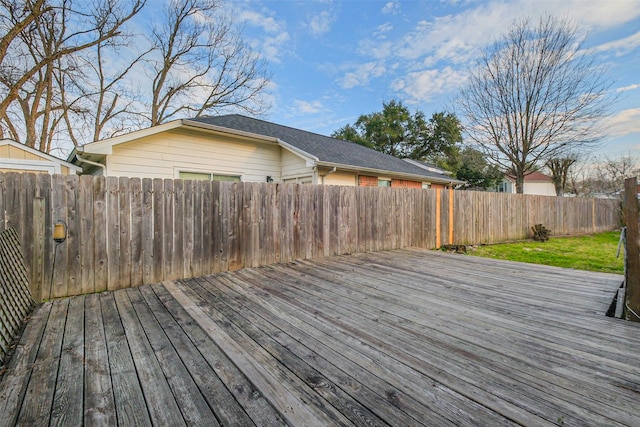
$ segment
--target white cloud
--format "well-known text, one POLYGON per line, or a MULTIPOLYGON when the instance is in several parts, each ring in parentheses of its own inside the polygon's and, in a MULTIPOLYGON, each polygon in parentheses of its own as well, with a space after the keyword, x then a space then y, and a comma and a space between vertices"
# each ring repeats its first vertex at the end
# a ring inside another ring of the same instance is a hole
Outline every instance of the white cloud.
POLYGON ((237 15, 236 19, 240 22, 248 23, 253 26, 262 28, 265 31, 269 33, 276 33, 282 31, 281 25, 272 17, 266 16, 262 14, 255 11, 248 10, 244 10, 237 15))
POLYGON ((393 25, 390 23, 385 23, 379 26, 378 26, 374 34, 378 39, 384 39, 388 36, 386 34, 393 30, 393 25))
MULTIPOLYGON (((562 2, 549 1, 546 3, 549 7, 543 9, 544 12, 550 11, 556 16, 566 16, 575 21, 578 26, 590 30, 600 30, 608 28, 613 28, 637 18, 640 17, 640 3, 636 0, 566 0, 562 2)), ((538 10, 540 2, 532 0, 528 3, 538 4, 538 10)), ((539 13, 534 15, 538 17, 539 13)))
MULTIPOLYGON (((345 75, 341 82, 344 89, 368 84, 369 80, 391 69, 389 63, 395 63, 398 70, 405 69, 405 76, 394 81, 393 87, 419 99, 428 99, 433 93, 444 93, 450 88, 457 88, 466 77, 451 68, 460 69, 470 64, 478 55, 481 49, 497 39, 513 24, 514 20, 528 18, 534 23, 540 17, 548 13, 574 21, 581 30, 600 30, 613 28, 640 15, 640 2, 629 0, 616 0, 616 7, 612 7, 609 0, 566 0, 562 3, 549 0, 518 0, 507 2, 494 0, 487 2, 467 2, 468 6, 460 13, 420 21, 400 39, 393 40, 388 37, 391 26, 386 24, 378 27, 372 38, 359 42, 358 53, 371 60, 345 75)), ((616 49, 621 52, 633 49, 640 43, 640 34, 602 47, 608 49, 616 49)), ((393 12, 399 6, 394 2, 388 2, 383 9, 387 12, 393 12)))
POLYGON ((394 49, 396 49, 396 45, 392 41, 366 40, 361 42, 358 48, 358 52, 364 56, 366 56, 380 60, 384 60, 390 58, 394 56, 394 49))
POLYGON ((633 90, 640 88, 640 85, 638 84, 631 84, 631 85, 623 87, 617 88, 616 91, 617 92, 619 93, 622 92, 633 90))
POLYGON ((619 137, 631 134, 640 134, 640 108, 633 108, 618 112, 618 113, 610 117, 606 121, 606 128, 611 136, 619 137))
POLYGON ((387 71, 383 64, 372 62, 368 62, 368 63, 357 65, 354 71, 346 73, 344 77, 339 80, 340 86, 346 89, 349 89, 358 86, 367 86, 372 78, 378 77, 382 75, 387 71))
POLYGON ((382 13, 385 14, 395 15, 399 13, 400 11, 400 3, 397 1, 390 1, 385 4, 385 5, 381 10, 382 13))
MULTIPOLYGON (((495 1, 478 4, 455 15, 442 16, 429 21, 425 20, 420 22, 400 40, 390 52, 408 60, 422 58, 432 65, 444 59, 456 63, 464 63, 473 58, 481 48, 491 43, 503 34, 516 20, 528 17, 534 22, 541 16, 550 13, 558 17, 565 17, 575 22, 581 30, 599 30, 613 28, 640 16, 640 2, 632 0, 617 0, 614 8, 608 0, 566 0, 562 2, 533 0, 520 0, 508 2, 495 1)), ((606 46, 602 49, 615 48, 621 50, 637 48, 639 34, 620 41, 616 46, 606 46)))
POLYGON ((303 114, 315 114, 324 111, 325 109, 324 105, 319 101, 312 101, 294 100, 294 106, 296 111, 303 114))
POLYGON ((391 89, 395 91, 404 93, 408 98, 408 103, 425 102, 430 101, 433 96, 456 90, 459 87, 465 83, 467 76, 465 72, 455 70, 450 67, 446 67, 443 69, 432 69, 409 73, 406 77, 394 80, 391 85, 391 89))
POLYGON ((616 40, 606 43, 604 43, 593 48, 587 50, 587 53, 602 52, 613 52, 617 56, 621 56, 630 52, 640 47, 640 31, 625 38, 616 40))
POLYGON ((281 62, 280 58, 286 44, 290 39, 290 35, 286 30, 285 26, 272 17, 250 10, 242 10, 234 13, 238 22, 260 29, 264 33, 253 37, 250 41, 252 47, 265 58, 273 62, 281 62))
POLYGON ((317 37, 330 31, 332 23, 334 22, 336 18, 330 11, 325 11, 313 16, 310 20, 308 26, 311 34, 317 37))

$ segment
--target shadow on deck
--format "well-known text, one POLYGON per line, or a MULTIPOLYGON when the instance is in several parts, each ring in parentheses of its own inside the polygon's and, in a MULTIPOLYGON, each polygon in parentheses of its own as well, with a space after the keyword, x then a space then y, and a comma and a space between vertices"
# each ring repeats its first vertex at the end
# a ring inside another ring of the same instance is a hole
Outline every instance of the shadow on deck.
POLYGON ((621 276, 506 262, 419 250, 401 250, 327 258, 230 272, 194 279, 64 299, 40 305, 32 316, 0 387, 0 425, 26 424, 185 425, 429 425, 576 425, 637 426, 640 412, 640 325, 604 317, 619 284, 621 276))

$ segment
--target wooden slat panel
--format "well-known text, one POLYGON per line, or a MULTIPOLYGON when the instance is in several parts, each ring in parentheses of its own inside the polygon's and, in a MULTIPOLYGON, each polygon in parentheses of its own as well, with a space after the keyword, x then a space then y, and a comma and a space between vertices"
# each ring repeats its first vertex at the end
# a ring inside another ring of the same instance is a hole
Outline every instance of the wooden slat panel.
POLYGON ((162 223, 156 225, 159 229, 163 240, 162 244, 154 243, 157 248, 162 251, 162 259, 163 264, 161 268, 162 276, 156 277, 156 281, 160 281, 178 276, 182 269, 182 265, 179 262, 179 256, 176 252, 182 251, 177 245, 178 235, 182 237, 182 230, 176 228, 183 218, 181 217, 182 211, 178 209, 179 198, 177 185, 181 185, 181 181, 164 180, 164 193, 155 197, 158 199, 162 199, 164 204, 154 208, 160 212, 156 212, 156 219, 162 223))
POLYGON ((107 192, 106 196, 107 216, 107 225, 105 232, 107 235, 107 242, 108 269, 107 273, 108 283, 108 290, 118 289, 120 286, 120 228, 119 199, 118 177, 106 177, 106 186, 107 192))
POLYGON ((83 385, 84 381, 85 348, 84 341, 84 296, 77 296, 69 299, 69 304, 60 360, 58 375, 55 381, 55 391, 51 413, 50 425, 81 425, 84 417, 83 399, 84 391, 83 385))
POLYGON ((201 253, 201 270, 199 275, 205 275, 214 272, 213 253, 213 240, 214 236, 213 232, 214 206, 214 202, 211 182, 207 181, 203 182, 201 187, 202 191, 202 224, 201 253))
MULTIPOLYGON (((68 286, 67 275, 68 271, 67 267, 68 263, 67 252, 69 246, 67 242, 54 245, 54 255, 55 267, 53 273, 53 283, 50 297, 56 298, 68 295, 68 286)), ((64 177, 60 175, 54 175, 52 179, 52 223, 59 221, 63 221, 68 224, 67 211, 67 195, 65 181, 64 177)))
POLYGON ((130 239, 130 260, 131 264, 130 271, 130 280, 131 286, 141 286, 144 282, 144 260, 143 255, 144 251, 143 216, 144 207, 143 196, 142 182, 140 178, 132 178, 129 183, 131 194, 131 208, 130 212, 131 216, 130 221, 131 232, 130 239))
POLYGON ((128 344, 123 325, 114 296, 115 292, 100 294, 100 300, 103 318, 105 336, 114 401, 117 417, 118 425, 152 426, 151 422, 134 362, 132 353, 128 344))
POLYGON ((183 360, 190 360, 194 358, 194 363, 187 363, 188 369, 196 371, 193 375, 194 379, 200 382, 200 388, 205 398, 223 422, 229 421, 228 425, 248 425, 241 411, 246 412, 256 425, 271 426, 283 426, 284 422, 277 412, 262 394, 258 392, 250 381, 229 358, 205 333, 193 320, 186 311, 167 291, 162 285, 155 285, 152 293, 145 287, 141 291, 154 312, 158 312, 167 333, 169 339, 180 344, 175 346, 183 353, 183 360), (153 292, 169 312, 166 316, 158 303, 154 301, 153 292), (211 371, 207 370, 207 365, 211 367, 211 371), (192 343, 197 343, 197 347, 192 343), (177 325, 173 326, 174 321, 177 325))
POLYGON ((141 233, 142 242, 141 243, 142 253, 141 257, 142 269, 142 283, 153 283, 155 277, 154 270, 154 251, 155 247, 154 242, 154 194, 153 181, 145 177, 142 181, 142 194, 141 233))
POLYGON ((173 231, 169 234, 165 229, 165 224, 173 224, 173 218, 165 218, 165 211, 167 203, 171 205, 173 196, 171 192, 163 189, 163 180, 156 177, 153 181, 153 237, 152 241, 153 245, 153 275, 151 279, 151 283, 159 282, 165 279, 164 272, 165 264, 170 264, 165 257, 164 248, 168 240, 173 240, 173 231))
POLYGON ((126 291, 114 292, 114 297, 125 334, 142 391, 145 398, 143 403, 139 406, 130 405, 137 412, 142 412, 146 408, 153 424, 176 426, 186 425, 179 409, 175 398, 171 392, 167 379, 160 366, 143 328, 126 291))
MULTIPOLYGON (((20 179, 19 186, 20 184, 23 199, 21 201, 22 206, 21 213, 25 218, 34 218, 34 208, 33 201, 36 196, 36 174, 30 173, 22 173, 20 179)), ((22 234, 19 234, 22 241, 22 245, 21 247, 25 260, 32 260, 36 242, 34 238, 34 228, 32 223, 22 229, 22 234)), ((31 280, 33 276, 31 262, 27 262, 25 266, 27 271, 27 275, 31 280)))
POLYGON ((118 262, 119 266, 119 275, 117 289, 131 287, 131 274, 132 270, 131 261, 131 204, 132 191, 129 178, 121 176, 118 180, 118 191, 119 235, 119 258, 118 262))
POLYGON ((79 177, 78 198, 78 215, 80 222, 79 234, 78 241, 80 249, 80 275, 81 293, 86 294, 92 293, 96 290, 94 273, 95 269, 95 256, 94 252, 96 236, 99 233, 94 228, 94 203, 93 180, 91 176, 85 175, 79 177))
POLYGON ((93 294, 85 297, 85 312, 84 316, 85 326, 85 352, 84 375, 84 411, 83 416, 85 425, 97 425, 116 426, 116 416, 109 361, 103 316, 99 294, 93 294))
POLYGON ((25 393, 19 415, 21 425, 40 426, 48 426, 56 384, 57 370, 60 358, 68 307, 70 299, 62 299, 54 302, 51 312, 51 320, 47 322, 42 341, 37 353, 36 362, 31 373, 28 386, 25 393), (55 365, 55 369, 50 368, 55 365))
POLYGON ((184 211, 182 225, 183 244, 181 253, 182 261, 182 269, 178 277, 188 278, 194 276, 193 267, 194 225, 195 224, 194 213, 194 194, 193 187, 194 181, 190 180, 186 180, 184 183, 184 211))
POLYGON ((208 181, 194 181, 193 186, 193 229, 192 234, 193 238, 191 259, 192 271, 192 277, 200 276, 209 273, 203 270, 202 266, 205 261, 203 251, 203 227, 204 213, 203 206, 204 184, 210 185, 208 181))
POLYGON ((67 259, 65 263, 61 263, 61 267, 67 270, 66 278, 67 290, 63 295, 78 295, 82 293, 82 285, 81 280, 82 276, 81 269, 81 257, 80 253, 81 243, 81 221, 79 215, 80 206, 79 193, 79 176, 75 175, 69 175, 64 178, 65 188, 66 209, 67 234, 67 239, 62 245, 66 246, 67 259))
POLYGON ((9 426, 15 425, 20 411, 29 382, 32 368, 37 355, 52 305, 51 303, 45 303, 38 306, 27 324, 13 355, 7 366, 8 369, 0 383, 2 390, 0 394, 0 423, 9 426))
POLYGON ((101 292, 107 290, 108 284, 108 252, 107 241, 108 237, 107 218, 108 216, 106 194, 107 196, 106 178, 102 177, 96 177, 93 181, 93 229, 95 234, 94 241, 94 260, 93 264, 94 268, 94 292, 101 292))

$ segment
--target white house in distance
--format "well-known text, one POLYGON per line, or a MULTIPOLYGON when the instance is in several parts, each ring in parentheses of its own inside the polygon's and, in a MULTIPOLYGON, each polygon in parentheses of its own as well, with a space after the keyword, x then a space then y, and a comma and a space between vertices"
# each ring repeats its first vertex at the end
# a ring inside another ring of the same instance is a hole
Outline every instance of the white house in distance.
MULTIPOLYGON (((533 173, 526 175, 524 181, 523 194, 541 195, 556 196, 555 188, 551 177, 539 172, 533 172, 533 173)), ((512 193, 516 193, 516 182, 515 177, 506 174, 503 179, 493 190, 497 192, 512 193)))
POLYGON ((2 139, 0 142, 0 172, 25 172, 40 173, 59 174, 66 175, 80 173, 82 168, 73 164, 10 139, 2 139))
POLYGON ((83 168, 84 173, 97 175, 173 179, 177 178, 228 181, 308 183, 312 184, 417 188, 451 188, 463 182, 452 177, 357 144, 261 120, 233 114, 220 116, 178 120, 116 137, 86 144, 73 151, 67 160, 83 168))

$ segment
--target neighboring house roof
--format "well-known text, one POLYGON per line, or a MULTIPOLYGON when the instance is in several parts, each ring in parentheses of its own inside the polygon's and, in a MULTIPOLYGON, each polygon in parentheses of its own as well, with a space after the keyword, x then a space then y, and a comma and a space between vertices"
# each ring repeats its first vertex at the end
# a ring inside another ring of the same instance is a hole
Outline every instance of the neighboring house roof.
MULTIPOLYGON (((532 172, 524 177, 524 181, 527 182, 547 182, 552 183, 553 181, 551 177, 547 175, 543 174, 539 172, 532 172)), ((505 178, 511 180, 509 181, 515 182, 515 176, 511 175, 505 175, 505 178)))
MULTIPOLYGON (((425 167, 416 165, 358 144, 333 138, 310 132, 236 114, 178 120, 105 140, 93 142, 85 145, 78 150, 81 154, 104 155, 111 154, 113 146, 176 128, 196 128, 232 134, 276 143, 286 149, 306 159, 309 165, 336 167, 364 172, 383 173, 407 176, 436 183, 458 184, 463 182, 442 174, 433 172, 425 167)), ((69 156, 69 160, 74 160, 77 153, 75 149, 69 156)))
POLYGON ((229 128, 276 138, 317 159, 319 163, 329 166, 346 166, 356 169, 370 169, 425 177, 436 180, 457 183, 464 182, 431 171, 426 168, 374 150, 358 144, 310 132, 240 115, 228 115, 196 118, 191 121, 229 128))
POLYGON ((33 155, 40 160, 28 160, 0 157, 0 168, 15 169, 38 171, 44 171, 61 174, 60 166, 68 167, 70 172, 75 173, 81 172, 82 168, 64 160, 11 139, 0 139, 0 147, 5 146, 11 146, 17 149, 33 155))
MULTIPOLYGON (((452 172, 443 169, 435 165, 430 163, 422 162, 416 160, 405 158, 403 160, 410 163, 422 168, 439 174, 448 175, 448 176, 452 175, 452 172)), ((460 181, 461 184, 464 181, 460 181)))

